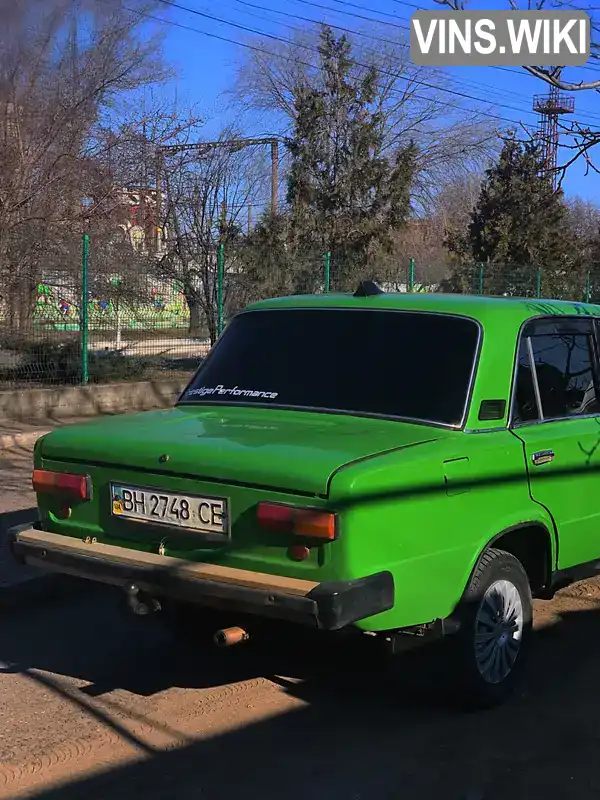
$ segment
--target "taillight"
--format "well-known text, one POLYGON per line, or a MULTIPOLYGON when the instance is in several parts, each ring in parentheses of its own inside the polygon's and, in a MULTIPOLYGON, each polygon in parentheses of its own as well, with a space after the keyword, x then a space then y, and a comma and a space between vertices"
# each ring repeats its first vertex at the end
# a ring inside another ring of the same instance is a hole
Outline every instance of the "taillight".
POLYGON ((82 500, 89 500, 91 495, 90 489, 91 483, 89 476, 60 473, 41 469, 34 469, 32 477, 32 482, 33 488, 36 493, 67 495, 82 500))
POLYGON ((335 513, 313 509, 301 508, 273 503, 264 502, 258 504, 257 514, 259 523, 262 527, 272 530, 291 533, 295 535, 331 541, 337 537, 337 522, 335 513))

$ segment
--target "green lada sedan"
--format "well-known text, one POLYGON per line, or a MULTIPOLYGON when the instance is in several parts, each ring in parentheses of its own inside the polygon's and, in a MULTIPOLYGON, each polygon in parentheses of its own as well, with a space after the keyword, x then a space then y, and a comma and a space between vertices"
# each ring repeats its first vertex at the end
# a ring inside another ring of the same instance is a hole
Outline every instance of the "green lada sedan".
POLYGON ((352 294, 286 297, 257 302, 234 317, 173 408, 100 419, 55 430, 37 441, 32 479, 39 506, 39 524, 12 532, 12 549, 18 561, 122 587, 131 608, 140 614, 175 607, 202 617, 217 608, 244 623, 215 632, 217 641, 226 645, 248 638, 254 621, 267 617, 324 630, 368 632, 400 645, 442 639, 461 696, 470 706, 488 706, 506 700, 524 674, 532 630, 532 597, 550 597, 559 588, 594 573, 600 565, 600 419, 598 369, 600 307, 578 303, 438 294, 391 294, 366 281, 352 294))

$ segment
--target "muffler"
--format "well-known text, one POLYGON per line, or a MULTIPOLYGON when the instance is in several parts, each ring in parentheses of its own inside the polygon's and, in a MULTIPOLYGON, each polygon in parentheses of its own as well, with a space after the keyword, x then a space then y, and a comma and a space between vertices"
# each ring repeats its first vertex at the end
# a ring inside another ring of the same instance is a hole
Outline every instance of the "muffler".
POLYGON ((229 647, 247 641, 250 637, 249 633, 240 627, 229 627, 216 632, 213 638, 215 644, 221 648, 229 647))

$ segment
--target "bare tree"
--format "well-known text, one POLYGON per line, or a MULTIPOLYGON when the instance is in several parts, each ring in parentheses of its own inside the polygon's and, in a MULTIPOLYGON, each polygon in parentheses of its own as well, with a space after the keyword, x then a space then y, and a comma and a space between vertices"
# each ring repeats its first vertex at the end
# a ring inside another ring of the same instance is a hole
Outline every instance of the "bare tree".
POLYGON ((189 331, 192 336, 200 336, 204 321, 212 342, 216 339, 218 331, 217 307, 217 257, 219 245, 224 245, 228 252, 226 280, 223 289, 224 304, 235 302, 233 295, 240 284, 237 278, 242 266, 232 257, 233 246, 241 237, 249 205, 259 189, 268 186, 269 172, 263 153, 259 150, 229 144, 242 136, 229 127, 204 151, 185 151, 167 158, 165 166, 166 198, 165 224, 166 228, 166 251, 157 264, 159 276, 179 281, 188 304, 190 315, 189 331))
POLYGON ((62 265, 71 248, 60 247, 83 231, 83 220, 95 211, 93 198, 106 194, 107 177, 98 161, 97 126, 107 114, 116 114, 121 98, 168 76, 160 57, 160 40, 140 33, 143 18, 128 9, 143 11, 150 6, 140 0, 125 4, 118 0, 1 0, 0 7, 0 161, 0 271, 11 323, 22 328, 30 325, 36 284, 44 270, 62 265))
POLYGON ((401 280, 395 282, 406 283, 407 266, 411 257, 415 262, 415 278, 417 282, 427 285, 436 284, 446 278, 451 267, 451 260, 446 244, 447 237, 465 233, 471 220, 471 213, 478 199, 482 177, 481 173, 475 172, 445 181, 420 215, 410 221, 404 229, 396 232, 394 239, 394 257, 401 280))
POLYGON ((589 200, 585 200, 579 197, 574 197, 567 201, 567 205, 569 228, 577 239, 584 240, 589 240, 597 238, 600 228, 600 208, 597 203, 589 200))
POLYGON ((439 222, 440 231, 443 237, 449 232, 465 231, 471 220, 471 215, 479 197, 483 176, 481 172, 460 177, 460 179, 447 181, 443 184, 436 195, 431 207, 431 213, 439 222))
POLYGON ((597 276, 600 270, 600 265, 597 260, 598 256, 598 243, 600 239, 600 209, 596 203, 577 197, 566 201, 567 211, 567 234, 572 237, 574 251, 573 256, 575 263, 585 271, 591 271, 597 276))

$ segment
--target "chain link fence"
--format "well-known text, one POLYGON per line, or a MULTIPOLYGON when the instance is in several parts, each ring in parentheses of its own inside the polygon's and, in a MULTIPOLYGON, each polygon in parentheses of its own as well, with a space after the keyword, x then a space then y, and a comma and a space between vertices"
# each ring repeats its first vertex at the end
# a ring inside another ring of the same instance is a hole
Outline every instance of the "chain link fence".
POLYGON ((66 270, 40 274, 39 280, 22 288, 20 292, 0 297, 0 388, 29 388, 72 384, 179 378, 190 374, 210 348, 209 332, 205 323, 190 329, 190 310, 181 282, 150 273, 137 275, 135 282, 121 276, 117 267, 114 274, 94 275, 91 259, 84 307, 84 287, 80 276, 66 270))
POLYGON ((354 290, 360 279, 375 278, 386 291, 411 292, 458 292, 483 295, 541 297, 600 303, 600 271, 598 267, 563 270, 492 264, 450 268, 447 264, 421 264, 411 258, 381 258, 365 268, 343 254, 327 253, 292 254, 278 260, 253 252, 244 246, 226 250, 223 246, 205 254, 202 264, 160 263, 149 258, 145 267, 132 270, 95 268, 92 241, 88 261, 85 241, 80 266, 62 270, 37 270, 35 280, 15 280, 0 288, 0 389, 187 377, 194 371, 229 318, 248 304, 266 297, 354 290))

